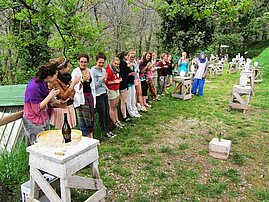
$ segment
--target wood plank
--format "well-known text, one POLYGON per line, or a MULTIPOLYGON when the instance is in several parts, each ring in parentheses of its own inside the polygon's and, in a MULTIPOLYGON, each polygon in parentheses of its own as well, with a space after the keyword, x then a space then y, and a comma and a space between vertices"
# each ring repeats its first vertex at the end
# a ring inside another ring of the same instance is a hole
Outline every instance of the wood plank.
POLYGON ((86 189, 99 190, 104 187, 103 182, 102 180, 98 179, 89 178, 77 176, 72 176, 67 179, 67 183, 66 186, 70 188, 86 189))
POLYGON ((233 96, 238 100, 240 104, 245 105, 246 105, 246 103, 244 99, 242 99, 242 97, 237 93, 233 93, 233 96))
POLYGON ((87 202, 95 202, 100 201, 105 198, 106 194, 106 190, 107 189, 103 188, 101 189, 93 194, 93 195, 86 200, 84 201, 87 202))
POLYGON ((40 188, 50 201, 56 202, 60 202, 62 201, 58 195, 57 195, 55 191, 50 185, 40 172, 35 168, 32 165, 30 168, 30 174, 33 178, 40 188))
POLYGON ((67 179, 62 179, 61 177, 60 182, 61 194, 61 198, 63 202, 71 202, 71 192, 70 188, 67 187, 67 179))

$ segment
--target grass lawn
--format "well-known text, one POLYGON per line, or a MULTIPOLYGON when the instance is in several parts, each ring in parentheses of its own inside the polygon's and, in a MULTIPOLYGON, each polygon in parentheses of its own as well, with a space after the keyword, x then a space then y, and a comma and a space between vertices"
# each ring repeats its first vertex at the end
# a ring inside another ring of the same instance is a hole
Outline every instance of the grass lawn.
MULTIPOLYGON (((205 84, 204 97, 194 97, 190 100, 184 101, 167 96, 163 97, 161 102, 154 102, 151 110, 139 119, 134 121, 123 129, 116 131, 117 137, 112 140, 101 142, 99 149, 100 159, 100 174, 107 188, 107 201, 217 201, 269 201, 269 103, 269 89, 268 72, 264 72, 264 83, 255 84, 255 96, 251 97, 249 110, 244 114, 240 111, 234 110, 229 111, 228 107, 233 85, 238 83, 240 73, 228 74, 222 75, 205 84), (208 144, 214 136, 215 131, 225 130, 224 138, 232 141, 232 150, 228 160, 220 160, 210 157, 208 153, 208 144)), ((76 192, 77 198, 84 199, 80 192, 76 192)))
MULTIPOLYGON (((123 129, 116 130, 117 137, 111 140, 101 141, 99 148, 99 168, 101 177, 107 189, 107 201, 199 201, 269 201, 269 95, 268 66, 264 72, 264 83, 255 84, 255 96, 251 97, 249 110, 244 114, 240 111, 234 110, 229 111, 228 107, 233 85, 238 83, 240 73, 232 74, 225 74, 216 78, 205 84, 204 97, 194 97, 186 102, 167 95, 159 102, 153 102, 151 110, 147 113, 143 113, 141 118, 134 120, 123 129), (210 157, 208 153, 208 145, 215 132, 225 130, 224 138, 232 141, 232 147, 230 156, 228 160, 220 160, 210 157)), ((73 201, 82 201, 90 195, 88 191, 77 190, 72 192, 73 201)), ((1 156, 0 163, 0 170, 2 174, 4 168, 1 156)), ((21 179, 25 180, 28 173, 23 173, 21 179)), ((27 155, 21 155, 24 159, 27 163, 27 155)), ((85 169, 80 174, 85 175, 85 169)), ((169 88, 170 94, 173 88, 169 88)), ((1 180, 6 179, 2 175, 1 180)))

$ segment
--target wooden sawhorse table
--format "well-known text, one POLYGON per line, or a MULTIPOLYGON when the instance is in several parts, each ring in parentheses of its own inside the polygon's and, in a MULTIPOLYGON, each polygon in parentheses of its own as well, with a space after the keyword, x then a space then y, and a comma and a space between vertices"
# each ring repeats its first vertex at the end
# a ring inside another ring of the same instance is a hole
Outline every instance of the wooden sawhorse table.
POLYGON ((259 83, 257 82, 262 82, 263 78, 262 80, 262 69, 264 68, 260 67, 255 67, 254 70, 254 82, 257 83, 255 82, 259 83))
POLYGON ((212 64, 208 66, 209 79, 211 80, 211 79, 216 77, 217 75, 217 68, 212 64))
POLYGON ((218 76, 223 75, 224 71, 224 65, 222 64, 217 64, 215 65, 216 71, 216 73, 218 76))
POLYGON ((191 95, 192 81, 190 77, 183 77, 178 76, 174 77, 175 86, 172 93, 172 97, 179 98, 185 100, 191 99, 191 95))
POLYGON ((242 109, 244 113, 248 106, 250 99, 251 87, 249 86, 244 86, 244 87, 239 85, 235 85, 233 86, 232 97, 230 101, 229 106, 229 107, 235 109, 242 109), (246 96, 244 99, 243 96, 246 96))
POLYGON ((234 62, 230 62, 229 65, 228 69, 228 73, 236 73, 238 70, 238 63, 234 62))
POLYGON ((97 146, 100 142, 98 140, 84 137, 79 142, 64 146, 65 150, 64 155, 57 155, 55 152, 55 148, 38 145, 34 145, 27 147, 27 152, 29 152, 30 178, 30 194, 27 199, 27 201, 38 201, 40 188, 42 191, 51 202, 71 202, 71 188, 87 189, 96 190, 96 192, 85 201, 88 202, 104 201, 106 194, 106 190, 101 179, 100 179, 98 167, 98 153, 97 146), (59 178, 60 183, 61 199, 57 194, 50 184, 45 180, 40 171, 40 170, 46 172, 59 178), (82 177, 75 175, 80 170, 88 166, 93 178, 82 177))

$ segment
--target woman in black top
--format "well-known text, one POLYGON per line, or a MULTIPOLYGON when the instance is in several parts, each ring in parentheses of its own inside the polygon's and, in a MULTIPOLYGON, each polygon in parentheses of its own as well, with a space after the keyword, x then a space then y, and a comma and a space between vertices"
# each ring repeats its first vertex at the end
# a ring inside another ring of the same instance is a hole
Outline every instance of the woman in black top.
POLYGON ((167 72, 168 70, 167 74, 168 72, 168 77, 167 81, 168 83, 167 87, 172 86, 172 76, 174 67, 174 63, 173 60, 172 55, 168 55, 168 68, 167 72))
POLYGON ((119 69, 120 67, 120 72, 119 74, 122 79, 119 90, 120 90, 120 96, 121 106, 121 110, 122 116, 125 122, 129 121, 130 120, 127 116, 126 109, 126 98, 128 91, 128 80, 127 82, 128 74, 128 69, 126 61, 127 61, 128 56, 128 52, 122 51, 118 56, 118 57, 120 60, 120 64, 119 69))

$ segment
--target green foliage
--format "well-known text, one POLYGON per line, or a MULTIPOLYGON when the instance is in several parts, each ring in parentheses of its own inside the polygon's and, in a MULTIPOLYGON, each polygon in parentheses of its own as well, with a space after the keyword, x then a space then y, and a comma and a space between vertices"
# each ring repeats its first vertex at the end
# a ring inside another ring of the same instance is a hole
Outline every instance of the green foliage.
POLYGON ((242 165, 245 163, 245 159, 244 156, 243 156, 239 154, 235 154, 232 156, 232 160, 238 165, 242 165))
POLYGON ((1 155, 0 156, 0 182, 5 186, 3 187, 7 189, 10 191, 15 192, 19 197, 20 189, 20 185, 29 179, 28 176, 28 156, 26 152, 25 145, 26 144, 20 144, 17 149, 14 150, 10 153, 3 151, 1 155))
MULTIPOLYGON (((210 0, 202 1, 174 1, 154 0, 156 10, 161 16, 163 21, 162 26, 159 32, 159 38, 163 48, 164 49, 175 54, 179 54, 184 50, 193 53, 197 52, 197 49, 204 50, 209 46, 213 48, 211 52, 220 54, 219 45, 224 44, 230 46, 229 50, 230 58, 234 57, 238 52, 243 53, 247 50, 246 47, 251 42, 258 41, 267 37, 269 29, 268 28, 269 9, 265 1, 261 0, 257 1, 251 0, 241 0, 237 1, 227 0, 214 1, 210 0)), ((257 55, 248 54, 248 57, 252 57, 257 55)))
POLYGON ((92 56, 98 52, 105 50, 103 44, 98 44, 104 24, 99 22, 98 26, 94 24, 89 13, 84 7, 91 3, 82 4, 80 0, 64 1, 58 0, 54 1, 40 0, 34 1, 11 1, 7 3, 0 2, 5 7, 6 20, 3 25, 6 26, 6 33, 1 33, 0 38, 0 51, 1 59, 0 66, 2 70, 0 72, 0 84, 7 84, 26 83, 35 74, 38 66, 48 61, 51 57, 63 55, 71 59, 73 65, 74 64, 78 53, 86 53, 92 56))

